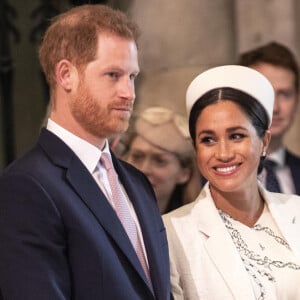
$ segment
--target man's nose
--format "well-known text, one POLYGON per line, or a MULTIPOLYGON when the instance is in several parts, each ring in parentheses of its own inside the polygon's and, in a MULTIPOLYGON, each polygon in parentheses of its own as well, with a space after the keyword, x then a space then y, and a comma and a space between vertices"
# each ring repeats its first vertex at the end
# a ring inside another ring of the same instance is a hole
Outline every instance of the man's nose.
POLYGON ((124 80, 122 80, 122 83, 120 89, 120 94, 122 98, 130 100, 134 100, 136 96, 135 91, 135 86, 133 80, 129 78, 124 78, 124 80))
POLYGON ((273 114, 278 112, 279 110, 279 101, 280 101, 275 95, 273 110, 273 114))

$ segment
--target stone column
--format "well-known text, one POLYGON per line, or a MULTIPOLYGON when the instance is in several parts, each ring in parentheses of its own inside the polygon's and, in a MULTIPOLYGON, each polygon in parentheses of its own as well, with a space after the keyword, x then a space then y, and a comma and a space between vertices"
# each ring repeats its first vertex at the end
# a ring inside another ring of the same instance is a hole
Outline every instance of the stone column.
MULTIPOLYGON (((277 41, 289 47, 294 53, 300 65, 299 41, 298 36, 299 31, 298 26, 298 17, 300 10, 300 5, 298 0, 287 0, 283 1, 279 0, 270 0, 266 1, 256 0, 244 0, 246 1, 235 0, 236 22, 237 26, 236 39, 237 44, 236 45, 238 53, 243 52, 273 40, 277 41)), ((300 141, 299 137, 300 119, 300 105, 299 105, 296 119, 292 127, 286 135, 285 142, 292 151, 300 155, 300 141)))
POLYGON ((212 66, 232 62, 235 55, 235 38, 233 8, 232 1, 228 0, 184 0, 153 0, 149 1, 134 1, 130 7, 130 12, 141 28, 142 32, 140 43, 140 65, 142 72, 137 84, 137 104, 136 109, 140 111, 149 106, 156 105, 163 105, 185 114, 185 93, 189 83, 195 75, 212 66))

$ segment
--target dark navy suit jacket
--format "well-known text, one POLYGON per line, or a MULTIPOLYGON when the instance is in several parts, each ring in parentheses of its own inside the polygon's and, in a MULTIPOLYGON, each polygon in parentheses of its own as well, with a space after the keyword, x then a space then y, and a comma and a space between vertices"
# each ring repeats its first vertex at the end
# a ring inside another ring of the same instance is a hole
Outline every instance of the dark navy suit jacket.
POLYGON ((296 195, 300 195, 300 158, 297 156, 288 151, 286 151, 286 165, 288 165, 291 171, 292 177, 296 191, 296 195))
POLYGON ((70 299, 79 300, 126 299, 130 300, 153 299, 165 300, 170 298, 168 248, 166 235, 151 185, 143 174, 130 165, 118 160, 112 155, 114 166, 133 204, 141 226, 149 263, 153 289, 149 286, 138 259, 124 230, 114 211, 89 172, 74 153, 58 137, 43 128, 36 146, 27 154, 6 169, 0 179, 0 288, 4 300, 51 300, 70 299))

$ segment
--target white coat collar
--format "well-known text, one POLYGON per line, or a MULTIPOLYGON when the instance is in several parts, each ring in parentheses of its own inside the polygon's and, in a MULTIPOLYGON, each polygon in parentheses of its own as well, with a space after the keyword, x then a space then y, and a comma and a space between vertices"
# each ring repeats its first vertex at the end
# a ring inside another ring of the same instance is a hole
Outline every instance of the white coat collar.
POLYGON ((220 216, 212 198, 209 188, 209 184, 208 182, 202 190, 196 201, 194 209, 194 215, 199 231, 207 236, 207 240, 203 243, 208 254, 223 277, 231 291, 234 299, 253 300, 255 299, 250 279, 248 275, 244 270, 245 267, 235 246, 220 216))
MULTIPOLYGON (((207 240, 203 243, 215 266, 223 276, 233 294, 235 299, 255 299, 249 276, 246 272, 240 271, 245 268, 238 252, 220 216, 212 198, 209 187, 208 182, 203 189, 195 202, 192 217, 197 223, 197 227, 201 233, 207 235, 207 240), (246 296, 245 291, 250 291, 246 296)), ((271 214, 275 221, 283 236, 289 244, 295 255, 300 259, 300 240, 299 236, 300 228, 300 196, 281 194, 268 192, 259 184, 260 193, 267 204, 271 214)))
POLYGON ((283 236, 290 246, 293 252, 300 261, 300 240, 299 236, 300 232, 300 197, 295 195, 282 194, 269 192, 260 185, 260 191, 262 196, 265 200, 268 206, 272 216, 281 232, 283 236))

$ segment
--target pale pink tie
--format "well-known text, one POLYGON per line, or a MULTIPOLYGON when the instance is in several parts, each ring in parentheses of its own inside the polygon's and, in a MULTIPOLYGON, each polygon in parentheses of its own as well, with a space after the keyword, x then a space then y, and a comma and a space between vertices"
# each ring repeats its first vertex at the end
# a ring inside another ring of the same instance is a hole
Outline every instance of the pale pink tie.
POLYGON ((129 238, 133 246, 141 264, 148 279, 150 283, 151 283, 147 264, 145 258, 140 239, 138 233, 137 227, 133 218, 130 213, 128 205, 126 202, 127 201, 124 194, 123 194, 118 180, 118 176, 113 167, 108 153, 102 153, 100 161, 103 165, 107 171, 108 179, 110 184, 112 195, 112 200, 115 206, 115 210, 129 238))

